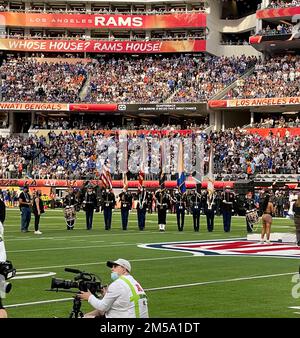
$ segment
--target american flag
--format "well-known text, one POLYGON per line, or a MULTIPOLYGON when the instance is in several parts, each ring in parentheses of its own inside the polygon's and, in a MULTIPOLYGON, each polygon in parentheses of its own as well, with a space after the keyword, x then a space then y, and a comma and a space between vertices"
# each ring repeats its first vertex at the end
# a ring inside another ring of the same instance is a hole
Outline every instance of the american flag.
POLYGON ((128 182, 127 173, 123 173, 123 189, 126 189, 127 191, 128 187, 128 182))
POLYGON ((186 191, 186 187, 185 182, 186 178, 184 170, 184 161, 183 146, 182 142, 180 142, 178 151, 179 151, 178 161, 177 172, 177 187, 179 188, 181 193, 187 192, 186 191))
POLYGON ((208 182, 207 183, 207 191, 211 193, 215 192, 214 191, 214 173, 213 175, 214 169, 214 160, 213 147, 211 143, 211 147, 209 153, 209 162, 207 178, 208 182))
POLYGON ((141 170, 140 169, 138 176, 138 190, 141 190, 143 186, 144 176, 145 178, 145 173, 141 170))
POLYGON ((104 165, 103 163, 100 179, 102 180, 104 188, 108 188, 111 189, 112 187, 112 180, 110 170, 110 164, 108 158, 106 161, 105 159, 104 165))

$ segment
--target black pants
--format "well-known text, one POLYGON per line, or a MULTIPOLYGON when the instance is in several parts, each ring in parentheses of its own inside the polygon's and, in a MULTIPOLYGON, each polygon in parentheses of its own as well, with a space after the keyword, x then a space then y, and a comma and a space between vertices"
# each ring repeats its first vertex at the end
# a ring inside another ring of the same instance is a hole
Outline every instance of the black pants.
POLYGON ((178 229, 179 231, 183 231, 185 215, 185 210, 184 208, 180 208, 179 206, 176 207, 177 223, 178 229))
POLYGON ((146 213, 146 209, 145 208, 139 209, 141 208, 137 208, 138 225, 140 230, 144 230, 145 226, 146 213))
POLYGON ((223 221, 224 231, 226 232, 230 232, 231 226, 231 222, 232 212, 230 211, 225 211, 227 210, 223 211, 223 221))
POLYGON ((161 209, 158 206, 158 224, 166 224, 166 210, 165 208, 161 209))
POLYGON ((40 215, 36 214, 34 214, 35 220, 34 227, 35 225, 35 231, 38 231, 39 229, 40 215))
POLYGON ((193 217, 193 221, 194 231, 197 231, 198 233, 200 226, 200 209, 195 209, 195 207, 192 211, 193 217))
POLYGON ((94 209, 92 208, 88 208, 90 209, 86 209, 86 226, 87 230, 88 230, 92 229, 93 221, 94 209))
POLYGON ((112 209, 109 207, 104 207, 103 211, 104 215, 105 229, 106 230, 107 230, 111 229, 112 215, 112 209))
POLYGON ((127 230, 128 222, 129 213, 129 209, 127 208, 121 208, 121 214, 122 224, 122 228, 123 230, 127 230))
POLYGON ((207 230, 210 232, 212 232, 214 227, 214 211, 212 210, 207 210, 206 212, 207 226, 207 230))

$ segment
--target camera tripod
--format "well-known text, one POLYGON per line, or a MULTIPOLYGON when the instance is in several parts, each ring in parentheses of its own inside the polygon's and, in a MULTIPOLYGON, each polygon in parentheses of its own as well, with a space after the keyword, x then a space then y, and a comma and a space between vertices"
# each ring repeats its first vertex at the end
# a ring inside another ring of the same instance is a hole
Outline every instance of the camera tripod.
POLYGON ((69 316, 69 318, 83 318, 83 313, 80 309, 81 307, 81 299, 76 295, 73 300, 73 307, 71 312, 69 316))

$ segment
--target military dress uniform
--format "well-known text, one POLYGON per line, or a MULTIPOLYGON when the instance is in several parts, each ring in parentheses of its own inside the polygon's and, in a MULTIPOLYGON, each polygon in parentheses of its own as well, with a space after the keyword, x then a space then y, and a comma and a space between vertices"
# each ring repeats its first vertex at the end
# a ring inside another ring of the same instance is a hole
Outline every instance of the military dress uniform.
POLYGON ((202 204, 202 196, 195 190, 194 189, 190 198, 190 205, 193 218, 193 224, 194 230, 195 232, 199 232, 200 224, 200 216, 202 204))
POLYGON ((111 229, 112 215, 112 210, 115 206, 116 202, 114 193, 111 191, 104 191, 102 195, 102 207, 104 216, 105 230, 109 230, 111 229))
POLYGON ((97 201, 96 194, 88 188, 89 189, 85 192, 84 197, 82 204, 82 207, 86 214, 86 228, 87 230, 91 230, 92 229, 93 221, 94 210, 95 208, 97 212, 98 211, 97 206, 97 201))
POLYGON ((173 198, 173 202, 175 203, 175 207, 177 219, 177 223, 178 231, 183 231, 184 225, 185 216, 186 204, 186 199, 187 201, 186 194, 184 193, 179 192, 181 191, 176 191, 173 198))
POLYGON ((123 230, 127 230, 128 224, 129 209, 130 211, 132 208, 132 195, 131 193, 127 191, 124 191, 119 194, 119 199, 121 203, 121 210, 122 228, 123 230))
POLYGON ((231 192, 227 190, 222 194, 222 201, 221 208, 223 216, 223 223, 224 231, 226 232, 230 232, 231 226, 231 222, 232 212, 234 200, 234 194, 231 192))
POLYGON ((145 226, 146 213, 148 205, 149 205, 149 201, 151 197, 144 187, 143 187, 141 191, 140 189, 137 195, 137 208, 138 226, 140 231, 144 230, 145 226))
POLYGON ((167 210, 169 207, 170 203, 170 199, 165 189, 160 189, 156 191, 155 195, 156 203, 158 214, 158 218, 159 230, 161 231, 165 231, 166 223, 166 218, 167 210))
POLYGON ((215 192, 211 193, 206 192, 203 197, 204 212, 206 216, 207 224, 207 228, 208 232, 212 232, 214 228, 214 219, 216 211, 216 194, 215 192))

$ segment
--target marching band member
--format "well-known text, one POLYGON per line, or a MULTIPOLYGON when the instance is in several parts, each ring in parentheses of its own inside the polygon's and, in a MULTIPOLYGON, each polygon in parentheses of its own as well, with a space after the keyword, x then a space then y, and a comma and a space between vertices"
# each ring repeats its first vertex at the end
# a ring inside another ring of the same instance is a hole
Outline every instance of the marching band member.
POLYGON ((166 222, 166 214, 170 204, 170 199, 168 194, 167 193, 165 188, 161 189, 158 189, 155 194, 155 200, 158 212, 158 217, 159 231, 163 232, 164 230, 165 232, 166 222))
POLYGON ((179 189, 175 191, 174 196, 172 199, 172 200, 175 204, 176 213, 177 217, 177 223, 178 231, 183 231, 184 226, 185 214, 186 206, 186 202, 187 198, 186 197, 186 193, 182 193, 180 190, 180 188, 177 188, 179 189))
POLYGON ((83 198, 82 207, 86 214, 86 227, 87 231, 92 229, 93 221, 94 209, 96 209, 96 211, 100 211, 99 210, 97 206, 97 200, 95 192, 93 191, 93 187, 90 183, 86 188, 87 188, 84 194, 83 198))
POLYGON ((202 204, 202 197, 200 193, 194 189, 191 192, 190 202, 191 204, 191 209, 193 217, 193 222, 194 230, 195 232, 199 232, 200 224, 200 216, 202 204))
MULTIPOLYGON (((253 198, 253 193, 250 191, 248 191, 246 195, 246 198, 243 204, 243 208, 245 209, 247 216, 247 213, 252 211, 256 211, 257 207, 257 206, 253 198)), ((247 231, 248 233, 252 233, 253 231, 253 225, 246 216, 247 231)))
POLYGON ((77 198, 74 191, 73 187, 69 187, 66 195, 63 200, 64 214, 67 226, 67 230, 73 230, 74 228, 76 217, 76 211, 75 207, 77 206, 78 202, 77 198))
POLYGON ((112 215, 112 209, 114 209, 116 203, 115 196, 112 189, 107 188, 107 189, 103 191, 102 196, 102 207, 104 216, 105 230, 109 230, 111 229, 112 215))
POLYGON ((224 231, 226 232, 230 232, 231 224, 232 211, 233 207, 234 199, 234 195, 227 187, 226 189, 222 196, 222 202, 221 207, 223 215, 223 221, 224 231))
POLYGON ((214 191, 208 190, 210 191, 206 191, 204 197, 203 195, 204 208, 204 212, 206 215, 207 224, 207 228, 208 232, 212 232, 214 228, 214 218, 216 209, 216 205, 215 198, 216 194, 214 191))
POLYGON ((132 200, 133 198, 131 193, 127 191, 127 186, 123 188, 121 193, 119 195, 119 201, 121 204, 121 210, 122 228, 123 230, 127 230, 128 224, 129 209, 130 211, 132 208, 132 200))
POLYGON ((149 204, 150 200, 152 197, 146 190, 144 186, 142 186, 142 188, 138 191, 137 198, 137 210, 138 224, 139 230, 143 231, 145 227, 145 223, 147 207, 149 204))

